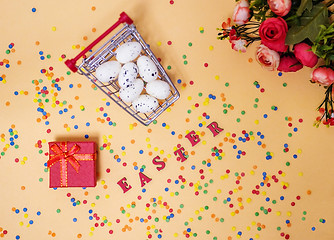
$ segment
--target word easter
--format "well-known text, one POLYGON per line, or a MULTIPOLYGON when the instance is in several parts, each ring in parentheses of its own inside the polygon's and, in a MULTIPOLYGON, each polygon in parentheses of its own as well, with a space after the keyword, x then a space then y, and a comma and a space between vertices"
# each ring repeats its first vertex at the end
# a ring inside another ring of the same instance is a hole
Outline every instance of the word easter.
MULTIPOLYGON (((192 130, 185 136, 190 142, 192 146, 193 147, 198 144, 201 140, 194 130, 192 130)), ((174 151, 174 155, 177 156, 177 160, 183 162, 187 160, 185 156, 185 149, 179 143, 177 146, 178 150, 174 151)), ((215 137, 221 132, 224 130, 218 126, 217 122, 213 122, 206 126, 212 133, 214 138, 215 137)), ((116 183, 122 188, 124 194, 128 191, 133 187, 127 183, 127 179, 128 178, 124 177, 116 183)), ((163 170, 166 166, 166 163, 163 161, 159 161, 161 157, 157 156, 153 158, 152 163, 158 167, 155 168, 159 171, 163 170)), ((147 176, 143 173, 139 171, 139 178, 141 183, 141 187, 144 187, 146 183, 149 183, 152 179, 147 176)))

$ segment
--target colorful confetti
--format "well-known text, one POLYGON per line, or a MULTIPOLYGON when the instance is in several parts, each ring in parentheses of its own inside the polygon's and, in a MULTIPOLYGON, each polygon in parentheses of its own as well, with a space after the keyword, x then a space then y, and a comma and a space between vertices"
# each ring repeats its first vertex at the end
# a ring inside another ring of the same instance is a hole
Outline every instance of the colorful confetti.
POLYGON ((105 31, 124 9, 124 2, 115 0, 112 4, 108 1, 75 1, 70 3, 62 0, 55 6, 39 1, 22 3, 22 7, 17 8, 16 3, 9 2, 4 6, 0 66, 1 105, 0 154, 0 166, 3 171, 0 180, 0 189, 3 194, 1 203, 0 238, 11 239, 115 239, 210 239, 217 240, 248 239, 334 239, 331 231, 333 210, 329 203, 333 200, 330 189, 332 170, 330 158, 332 131, 317 129, 312 126, 313 113, 318 103, 312 103, 311 97, 317 94, 311 86, 301 90, 299 80, 306 77, 279 73, 275 75, 262 70, 255 62, 251 53, 240 54, 230 50, 228 44, 215 40, 217 22, 224 12, 226 2, 215 0, 210 5, 200 0, 132 2, 125 5, 128 13, 181 94, 181 98, 170 107, 147 127, 137 122, 104 94, 82 74, 71 72, 63 62, 74 57, 105 31), (86 140, 97 142, 97 186, 93 188, 49 188, 49 170, 47 163, 49 156, 48 141, 82 141, 86 140), (145 9, 146 15, 134 13, 139 9, 145 9), (21 24, 25 20, 31 28, 21 24))

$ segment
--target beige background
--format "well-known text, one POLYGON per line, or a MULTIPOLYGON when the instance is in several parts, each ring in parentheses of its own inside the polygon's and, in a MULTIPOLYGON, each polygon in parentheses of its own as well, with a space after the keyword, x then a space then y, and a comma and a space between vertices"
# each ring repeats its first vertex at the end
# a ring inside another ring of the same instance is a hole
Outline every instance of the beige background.
POLYGON ((218 26, 233 13, 234 1, 205 1, 175 0, 173 5, 167 0, 123 1, 119 0, 27 1, 1 1, 1 16, 0 61, 9 61, 10 67, 0 66, 0 75, 5 74, 6 83, 0 81, 0 127, 0 152, 6 147, 6 154, 0 158, 0 236, 6 239, 129 239, 147 239, 150 233, 153 239, 159 239, 155 230, 161 230, 162 239, 186 239, 184 233, 188 228, 192 239, 284 239, 280 233, 289 234, 290 239, 333 239, 333 203, 334 193, 332 182, 333 171, 332 142, 333 129, 322 126, 317 129, 312 125, 317 115, 316 108, 323 99, 324 89, 309 83, 311 69, 306 68, 297 73, 284 74, 280 78, 277 73, 264 70, 253 60, 256 43, 243 54, 233 51, 228 42, 216 40, 218 26), (74 46, 85 47, 115 22, 122 11, 126 11, 134 21, 139 31, 163 65, 171 78, 182 96, 170 110, 159 117, 157 123, 146 127, 139 124, 113 103, 107 108, 105 96, 91 88, 91 83, 79 74, 66 75, 68 70, 60 58, 63 53, 70 59, 81 51, 74 46), (97 187, 88 189, 48 189, 48 174, 45 169, 47 141, 84 139, 86 134, 100 147, 106 142, 114 152, 99 150, 97 187), (144 173, 153 180, 145 186, 146 192, 142 192, 137 170, 133 168, 133 163, 146 166, 144 173), (181 144, 189 153, 189 159, 181 164, 173 154, 177 144, 181 144), (260 195, 253 195, 252 191, 262 180, 262 172, 269 174, 271 187, 260 188, 260 195), (184 136, 193 129, 201 135, 201 142, 193 148, 184 136), (175 216, 168 222, 163 218, 170 215, 164 205, 152 206, 151 198, 160 199, 173 209, 175 216), (215 120, 224 131, 214 138, 205 126, 215 120), (45 97, 39 96, 32 81, 43 79, 39 87, 46 86, 51 93, 45 97), (51 113, 46 126, 44 120, 36 121, 43 116, 37 111, 39 99, 43 99, 45 112, 51 113), (166 168, 158 172, 151 159, 158 155, 166 160, 166 168), (124 176, 133 188, 124 195, 117 183, 124 176), (20 148, 8 147, 10 136, 8 131, 13 126, 19 138, 14 141, 20 148), (213 147, 221 148, 226 155, 220 161, 210 155, 213 147), (239 141, 243 130, 254 132, 254 139, 244 143, 239 141), (116 126, 110 126, 97 120, 106 112, 116 126), (52 87, 52 79, 64 77, 60 84, 61 92, 52 87), (52 107, 53 92, 59 92, 53 101, 68 102, 63 106, 52 107), (189 187, 190 181, 203 187, 198 197, 194 187, 189 187), (184 190, 175 181, 181 175, 186 179, 184 190), (40 69, 48 69, 51 65, 53 76, 42 74, 40 69), (232 132, 236 134, 234 143, 224 141, 232 132), (234 109, 224 114, 224 103, 233 105, 234 109), (10 43, 14 43, 15 52, 5 53, 10 43), (239 149, 247 153, 239 159, 235 158, 239 149), (246 173, 236 185, 236 173, 246 173), (229 196, 234 207, 230 208, 224 201, 229 196), (273 209, 271 213, 263 214, 261 207, 273 209), (150 215, 153 219, 142 223, 136 217, 145 219, 150 215), (267 151, 274 155, 270 161, 265 159, 267 151), (81 203, 73 208, 71 197, 81 203), (257 145, 259 139, 266 144, 266 149, 257 145), (88 220, 95 212, 101 219, 88 220), (273 174, 280 180, 277 184, 270 178, 273 174), (208 167, 201 162, 209 159, 212 165, 208 167), (283 153, 284 144, 288 144, 289 152, 283 153), (201 117, 204 112, 211 116, 208 120, 201 117), (260 131, 265 136, 262 140, 256 135, 260 131), (200 169, 204 170, 205 180, 201 179, 200 169), (253 81, 258 81, 261 87, 256 89, 253 81), (215 222, 216 217, 223 218, 225 222, 215 222), (115 155, 120 155, 121 163, 116 162, 115 155), (106 220, 105 226, 93 226, 106 220), (241 212, 234 216, 230 214, 237 209, 241 212), (209 93, 217 97, 208 101, 209 93), (43 141, 40 148, 35 145, 39 140, 43 141), (43 51, 44 60, 40 59, 39 51, 43 51), (224 179, 227 168, 232 172, 224 179), (270 110, 272 106, 278 106, 278 111, 270 110), (58 114, 65 107, 68 113, 58 114), (258 109, 253 106, 259 98, 258 109), (289 187, 285 190, 281 187, 285 184, 289 187), (49 103, 44 102, 45 98, 51 99, 49 103), (229 191, 236 191, 230 197, 229 191), (258 230, 258 224, 265 228, 258 230), (127 213, 121 212, 122 206, 127 213), (104 111, 97 111, 102 106, 104 111), (280 196, 286 197, 282 202, 280 196), (17 215, 15 209, 21 210, 17 215), (283 176, 277 173, 283 171, 283 176))

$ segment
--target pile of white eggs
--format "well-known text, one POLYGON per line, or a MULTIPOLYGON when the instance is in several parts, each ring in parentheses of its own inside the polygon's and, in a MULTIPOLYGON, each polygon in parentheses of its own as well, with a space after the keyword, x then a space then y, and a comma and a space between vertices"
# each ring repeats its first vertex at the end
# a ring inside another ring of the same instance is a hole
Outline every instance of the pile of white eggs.
POLYGON ((149 57, 145 56, 139 56, 142 50, 140 43, 136 42, 126 42, 116 49, 115 54, 116 60, 105 62, 96 69, 96 78, 101 82, 106 83, 117 80, 120 87, 119 96, 124 102, 131 103, 137 112, 145 113, 152 112, 158 105, 158 99, 166 99, 170 94, 170 87, 168 83, 158 79, 158 71, 157 67, 149 57), (142 94, 144 87, 147 94, 142 94))

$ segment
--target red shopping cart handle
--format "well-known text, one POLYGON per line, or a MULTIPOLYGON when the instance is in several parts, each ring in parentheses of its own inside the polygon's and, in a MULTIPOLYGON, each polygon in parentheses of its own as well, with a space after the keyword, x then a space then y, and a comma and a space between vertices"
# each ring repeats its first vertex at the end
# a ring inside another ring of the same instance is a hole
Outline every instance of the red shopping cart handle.
POLYGON ((122 23, 132 24, 133 22, 133 20, 124 12, 122 12, 117 22, 114 24, 102 34, 86 48, 75 57, 76 58, 66 60, 65 63, 69 69, 73 72, 77 72, 76 62, 84 55, 90 50, 98 43, 104 38, 112 31, 122 23))

